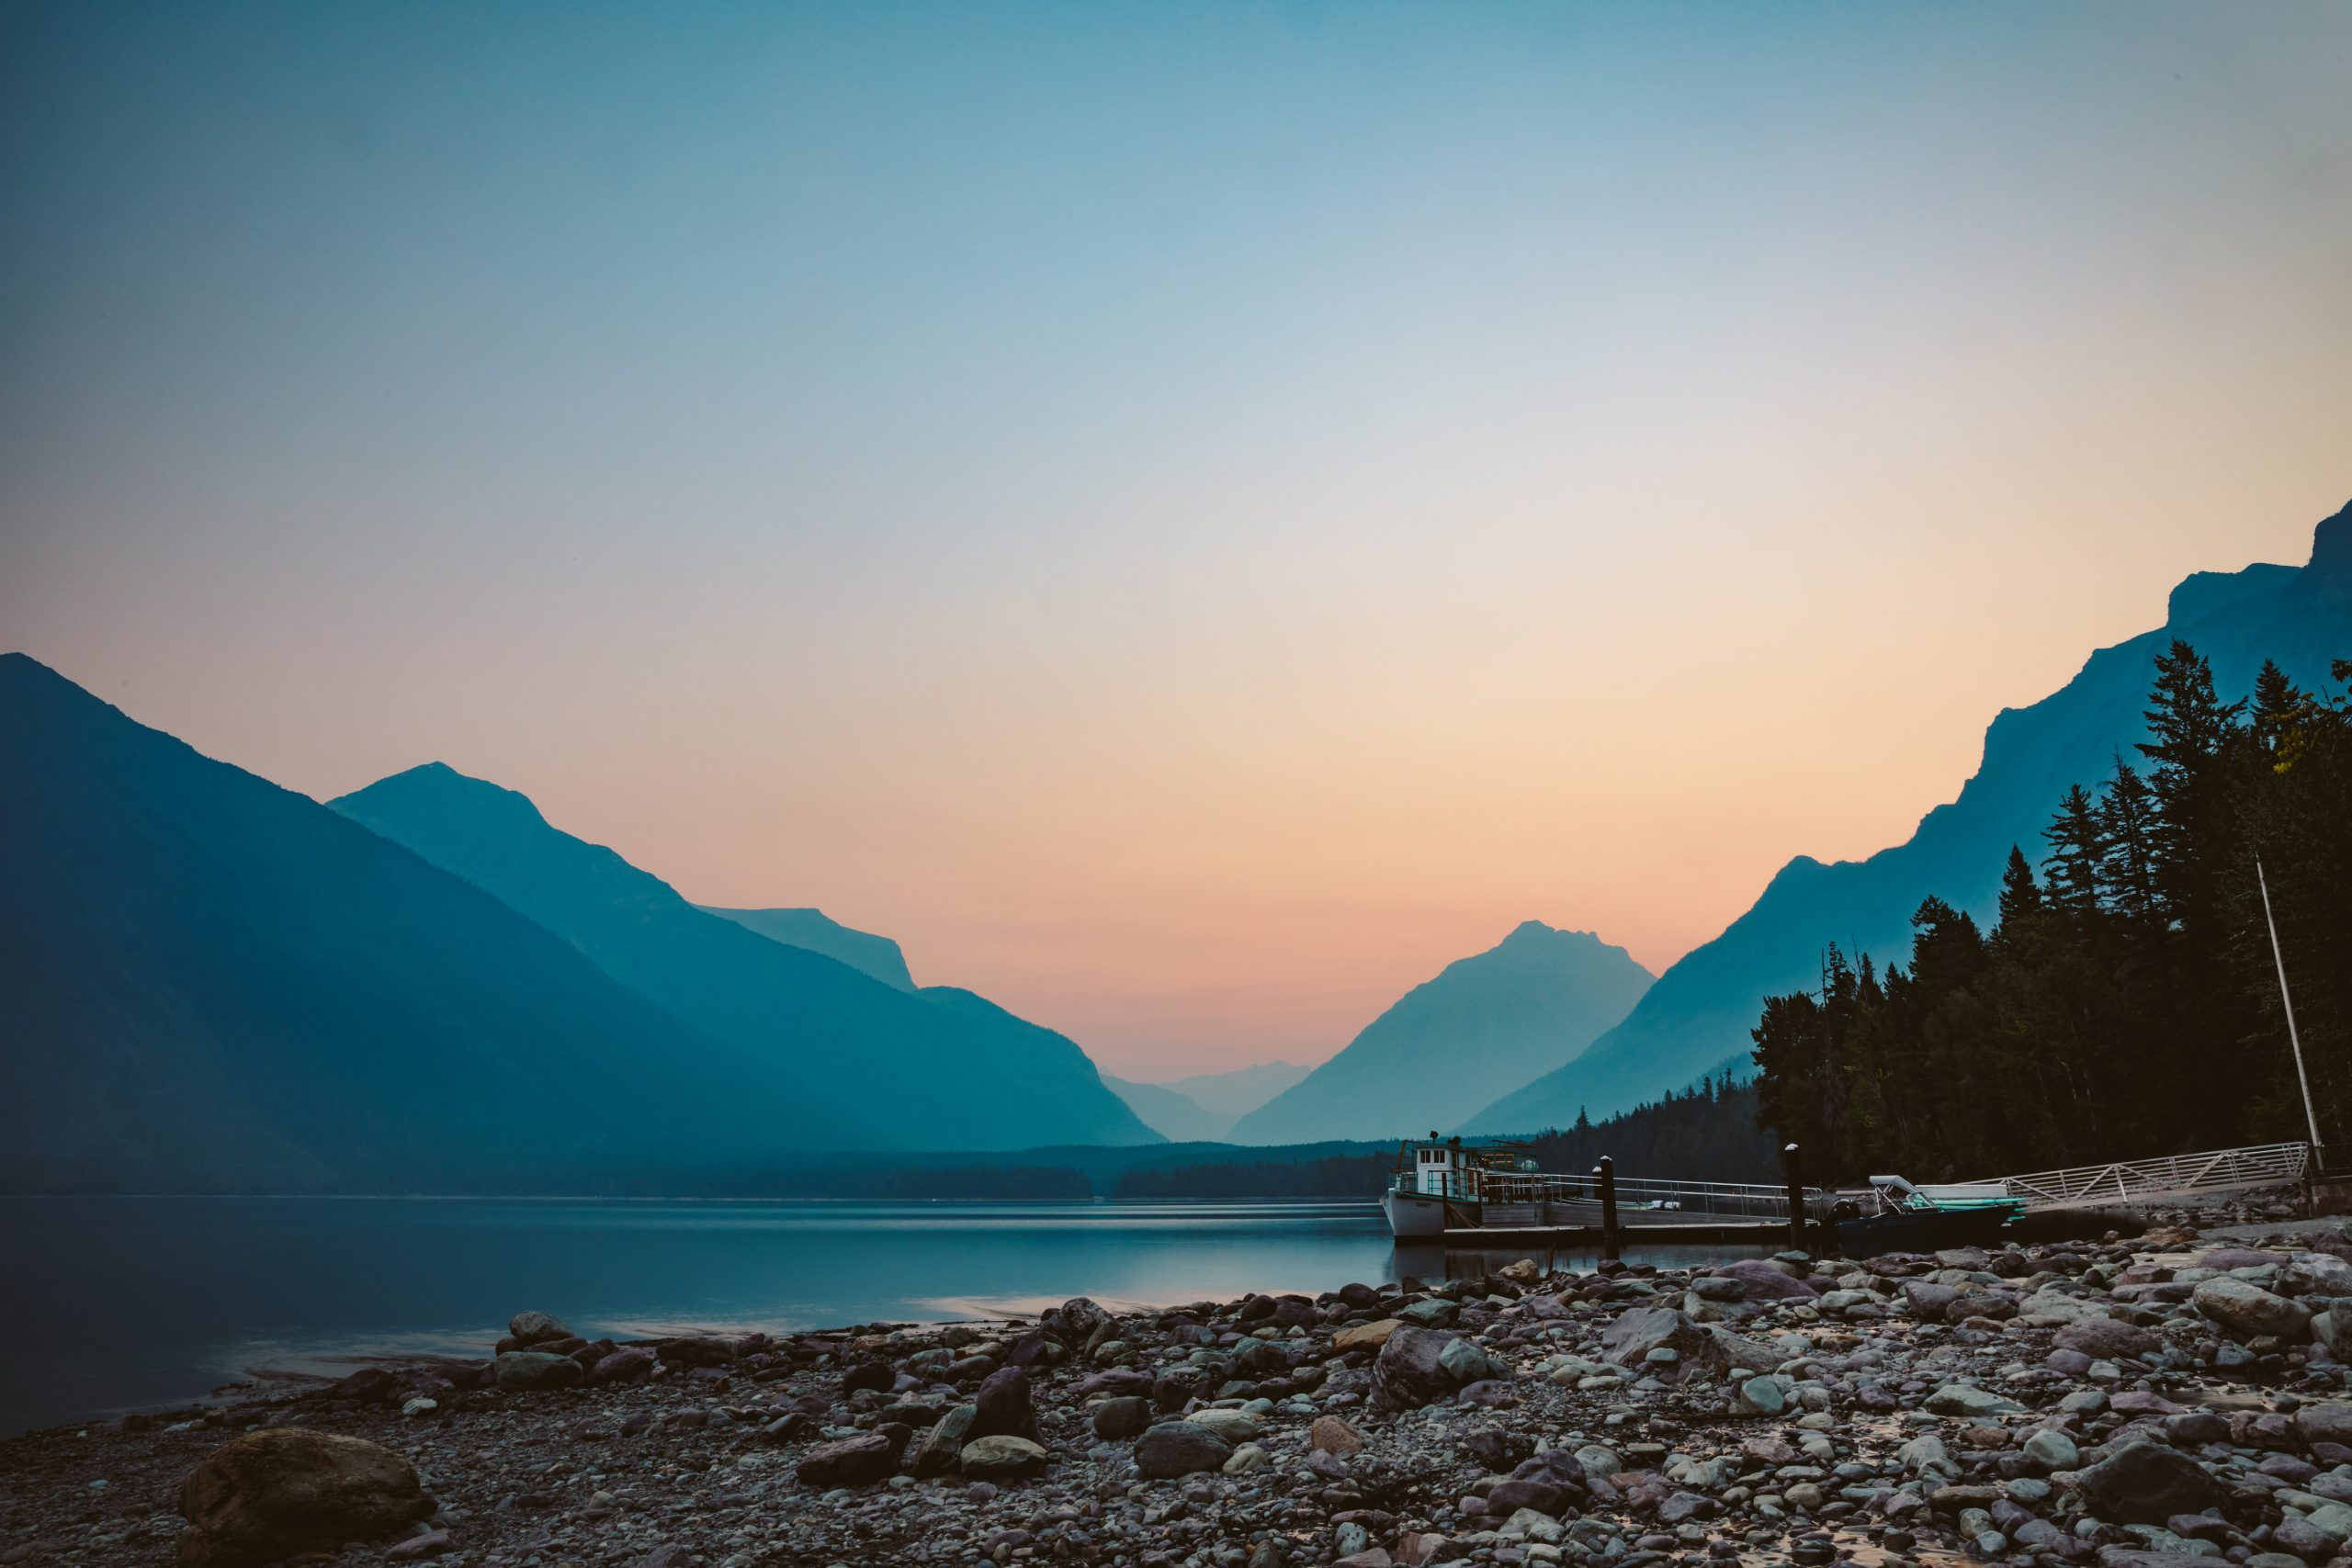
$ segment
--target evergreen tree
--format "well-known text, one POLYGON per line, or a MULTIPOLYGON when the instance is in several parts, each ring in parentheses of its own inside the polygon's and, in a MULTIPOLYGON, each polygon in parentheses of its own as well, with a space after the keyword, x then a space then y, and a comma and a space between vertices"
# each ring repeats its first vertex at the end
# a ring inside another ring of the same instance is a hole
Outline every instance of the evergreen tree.
POLYGON ((2139 773, 2119 756, 2115 760, 2113 774, 2099 804, 2098 821, 2105 850, 2100 879, 2114 910, 2131 921, 2154 922, 2161 914, 2154 876, 2155 800, 2152 790, 2139 773))
POLYGON ((2041 889, 2035 881, 2031 867, 2019 847, 2012 845, 2003 875, 1998 906, 1999 929, 2007 930, 2018 923, 2033 919, 2042 912, 2044 906, 2041 889))
POLYGON ((2044 835, 2053 848, 2044 862, 2050 904, 2070 915, 2079 917, 2096 914, 2102 907, 2102 874, 2109 851, 2096 800, 2081 784, 2070 786, 2044 835))

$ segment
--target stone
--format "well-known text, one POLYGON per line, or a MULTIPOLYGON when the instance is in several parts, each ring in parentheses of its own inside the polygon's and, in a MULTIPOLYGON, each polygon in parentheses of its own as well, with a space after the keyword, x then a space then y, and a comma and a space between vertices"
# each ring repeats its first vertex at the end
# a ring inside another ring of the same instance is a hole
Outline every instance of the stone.
POLYGON ((683 1368, 728 1366, 739 1359, 741 1349, 737 1341, 719 1336, 692 1336, 663 1341, 659 1348, 660 1359, 665 1365, 683 1368))
POLYGON ((1137 1438, 1133 1449, 1137 1470, 1146 1477, 1157 1479, 1171 1478, 1197 1472, 1220 1471, 1233 1450, 1233 1446, 1209 1429, 1190 1421, 1173 1421, 1152 1427, 1137 1438))
POLYGON ((1315 1418, 1309 1429, 1310 1450, 1341 1455, 1354 1454, 1365 1447, 1363 1438, 1345 1420, 1336 1416, 1326 1415, 1315 1418))
POLYGON ((1962 1294, 1958 1288, 1930 1281, 1906 1280, 1902 1289, 1906 1304, 1914 1315, 1926 1320, 1943 1322, 1946 1308, 1962 1294))
POLYGON ((573 1331, 560 1319, 545 1312, 525 1311, 511 1317, 508 1325, 508 1335, 518 1346, 526 1348, 533 1345, 575 1337, 573 1331))
POLYGON ((643 1347, 624 1347, 601 1358, 588 1370, 587 1382, 597 1385, 637 1383, 650 1378, 657 1361, 654 1352, 643 1347))
POLYGON ((957 1467, 963 1448, 970 1438, 971 1429, 978 1414, 976 1406, 968 1404, 953 1407, 925 1432, 922 1444, 918 1447, 911 1469, 919 1478, 945 1474, 957 1467))
POLYGON ((1237 1447, 1221 1468, 1224 1473, 1238 1474, 1265 1468, 1271 1463, 1271 1457, 1265 1449, 1255 1443, 1245 1443, 1237 1447))
POLYGON ((1419 1407, 1453 1396, 1465 1382, 1444 1363, 1444 1354, 1460 1337, 1446 1331, 1401 1325, 1385 1341, 1374 1366, 1374 1393, 1380 1406, 1392 1410, 1419 1407))
POLYGON ((1713 1267, 1712 1273, 1716 1277, 1737 1280, 1747 1300, 1756 1302, 1810 1301, 1821 1293, 1815 1287, 1764 1258, 1742 1258, 1713 1267))
POLYGON ((2062 1431, 2046 1428, 2030 1435, 2021 1446, 2020 1451, 2029 1463, 2043 1472, 2075 1470, 2080 1462, 2079 1448, 2069 1436, 2062 1431))
POLYGON ((841 1380, 841 1387, 844 1396, 863 1389, 887 1393, 894 1386, 895 1375, 892 1368, 884 1361, 869 1361, 851 1365, 843 1371, 841 1380))
POLYGON ((250 1568, 304 1552, 337 1551, 345 1542, 391 1536, 431 1513, 435 1505, 424 1494, 415 1469, 397 1453, 362 1439, 286 1426, 245 1433, 211 1453, 185 1478, 179 1490, 179 1511, 189 1523, 179 1538, 178 1561, 185 1568, 250 1568))
POLYGON ((1527 1509, 1555 1517, 1564 1513, 1575 1499, 1564 1486, 1535 1477, 1509 1479, 1496 1484, 1487 1495, 1488 1511, 1507 1514, 1527 1509))
POLYGON ((533 1391, 567 1388, 582 1384, 587 1375, 577 1361, 567 1356, 528 1350, 500 1353, 496 1359, 496 1384, 503 1391, 533 1391))
POLYGON ((980 1437, 966 1445, 960 1451, 960 1469, 967 1479, 993 1481, 1023 1478, 1043 1474, 1050 1461, 1050 1455, 1039 1443, 1006 1433, 980 1437))
POLYGON ((1510 1375, 1510 1371, 1491 1359, 1476 1344, 1467 1338, 1456 1337, 1444 1347, 1439 1357, 1440 1365, 1462 1385, 1493 1380, 1508 1380, 1510 1375))
POLYGON ((1096 1435, 1108 1440, 1124 1440, 1136 1437, 1148 1427, 1152 1411, 1151 1402, 1144 1397, 1129 1395, 1109 1399, 1095 1411, 1091 1424, 1096 1435))
POLYGON ((2222 1486, 2197 1461, 2169 1447, 2137 1441, 2116 1450, 2100 1462, 2079 1472, 2079 1484, 2096 1517, 2114 1522, 2160 1524, 2175 1514, 2194 1514, 2219 1504, 2225 1495, 2222 1486))
POLYGON ((1925 1401, 1925 1409, 1936 1415, 1959 1417, 1979 1417, 2020 1413, 2023 1407, 2010 1400, 1965 1384, 1948 1384, 1935 1390, 1925 1401))
POLYGON ((2311 1311, 2301 1303, 2272 1293, 2243 1280, 2224 1276, 2199 1281, 2191 1298, 2197 1311, 2241 1341, 2269 1334, 2289 1340, 2301 1340, 2308 1331, 2311 1311))
POLYGON ((2304 1519, 2289 1517, 2272 1529, 2269 1545, 2302 1562, 2320 1562, 2335 1556, 2341 1542, 2304 1519))
POLYGON ((1385 1318, 1374 1322, 1352 1325, 1340 1329, 1333 1337, 1333 1348, 1339 1351, 1371 1350, 1377 1351, 1385 1344, 1388 1338, 1403 1324, 1396 1318, 1385 1318))
POLYGON ((904 1427, 888 1426, 854 1437, 826 1443, 812 1450, 798 1462, 796 1473, 803 1483, 819 1490, 869 1485, 884 1480, 896 1472, 901 1451, 910 1434, 904 1427))
POLYGON ((977 1413, 970 1435, 973 1438, 995 1435, 1019 1436, 1035 1443, 1039 1438, 1028 1374, 1023 1367, 1004 1367, 989 1374, 980 1382, 972 1399, 977 1413))
POLYGON ((2018 1307, 2014 1299, 2003 1293, 1987 1290, 1971 1289, 1962 1292, 1945 1305, 1944 1314, 1946 1322, 1957 1325, 1977 1318, 2003 1320, 2017 1314, 2018 1307))
POLYGON ((1211 1431, 1230 1444, 1238 1445, 1256 1438, 1260 1431, 1259 1421, 1240 1409, 1210 1408, 1193 1413, 1187 1419, 1193 1424, 1211 1431))
POLYGON ((2295 1413, 2295 1425, 2307 1443, 2330 1442, 2352 1447, 2352 1404, 2337 1402, 2319 1402, 2303 1406, 2295 1413))
POLYGON ((1752 1372, 1778 1365, 1784 1358, 1769 1347, 1743 1337, 1715 1324, 1700 1324, 1676 1309, 1666 1307, 1646 1307, 1625 1311, 1602 1333, 1603 1359, 1621 1367, 1639 1367, 1664 1382, 1687 1380, 1696 1372, 1721 1372, 1734 1367, 1746 1367, 1752 1372), (1678 1351, 1678 1359, 1670 1369, 1647 1364, 1648 1352, 1662 1346, 1678 1351))

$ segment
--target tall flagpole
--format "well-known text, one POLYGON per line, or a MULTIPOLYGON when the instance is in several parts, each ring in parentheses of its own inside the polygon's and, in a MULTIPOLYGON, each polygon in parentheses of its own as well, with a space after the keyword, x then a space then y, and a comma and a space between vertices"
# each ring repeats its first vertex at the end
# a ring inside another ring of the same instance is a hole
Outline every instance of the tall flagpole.
POLYGON ((2282 1004, 2307 1118, 2311 1144, 2316 1152, 2322 1145, 2292 1009, 2279 939, 2267 887, 2267 876, 2256 856, 2257 875, 2280 986, 2282 1004))

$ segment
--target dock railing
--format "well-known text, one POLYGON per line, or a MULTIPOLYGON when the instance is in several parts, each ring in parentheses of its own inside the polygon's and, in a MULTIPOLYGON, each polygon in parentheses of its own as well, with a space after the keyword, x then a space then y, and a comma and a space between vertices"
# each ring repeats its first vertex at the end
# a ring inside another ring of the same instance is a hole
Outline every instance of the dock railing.
POLYGON ((2310 1169, 2311 1145, 2296 1142, 2211 1151, 1996 1178, 2010 1195, 2022 1199, 2030 1212, 2162 1202, 2211 1193, 2301 1183, 2310 1169))
MULTIPOLYGON (((1786 1223, 1789 1205, 1786 1185, 1774 1185, 1634 1178, 1620 1175, 1615 1179, 1616 1201, 1622 1221, 1628 1225, 1734 1219, 1786 1223)), ((1523 1208, 1547 1211, 1587 1207, 1597 1217, 1600 1206, 1598 1177, 1538 1173, 1485 1172, 1480 1179, 1487 1210, 1523 1208)), ((1807 1188, 1804 1201, 1809 1218, 1823 1218, 1836 1195, 1807 1188)))

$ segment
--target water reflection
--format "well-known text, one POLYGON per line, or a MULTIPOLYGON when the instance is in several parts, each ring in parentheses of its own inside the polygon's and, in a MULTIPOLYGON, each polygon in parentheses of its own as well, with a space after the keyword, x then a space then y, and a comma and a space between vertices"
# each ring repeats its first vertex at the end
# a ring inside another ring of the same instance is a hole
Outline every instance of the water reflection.
MULTIPOLYGON (((1521 1257, 1586 1269, 1598 1259, 1591 1252, 1395 1247, 1374 1202, 901 1203, 665 1201, 187 1198, 0 1198, 0 1244, 11 1263, 12 1288, 0 1293, 0 1337, 35 1351, 0 1363, 0 1431, 186 1400, 258 1367, 330 1370, 368 1355, 484 1353, 510 1314, 529 1306, 557 1312, 582 1332, 629 1336, 701 1328, 827 1326, 1027 1313, 1080 1293, 1132 1309, 1233 1297, 1251 1290, 1316 1293, 1345 1283, 1485 1273, 1521 1257)), ((1695 1261, 1749 1249, 1637 1247, 1628 1241, 1627 1262, 1695 1261)))

